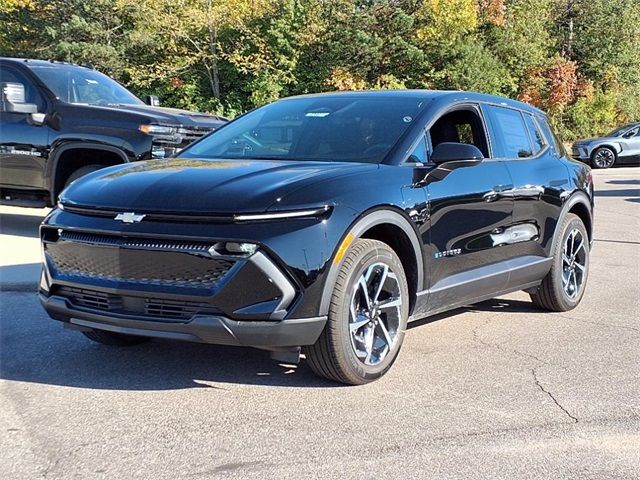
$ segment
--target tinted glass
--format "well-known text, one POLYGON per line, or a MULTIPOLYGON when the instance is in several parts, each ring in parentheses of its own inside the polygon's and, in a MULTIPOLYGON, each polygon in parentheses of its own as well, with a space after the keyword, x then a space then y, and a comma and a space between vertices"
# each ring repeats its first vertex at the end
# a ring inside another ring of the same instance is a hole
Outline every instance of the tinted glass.
POLYGON ((506 158, 518 158, 529 157, 533 155, 533 150, 527 133, 522 115, 518 110, 500 107, 490 106, 489 111, 497 141, 501 150, 498 156, 506 158))
POLYGON ((408 163, 423 163, 423 164, 427 163, 427 152, 426 137, 423 135, 418 143, 414 148, 407 160, 408 163))
POLYGON ((108 76, 96 71, 81 67, 67 66, 53 64, 49 66, 31 66, 30 68, 57 97, 64 102, 78 104, 87 104, 108 106, 113 105, 136 105, 144 103, 122 86, 108 76))
POLYGON ((411 98, 373 98, 364 96, 338 95, 287 99, 279 101, 250 112, 225 126, 181 153, 180 157, 276 159, 320 161, 341 161, 378 163, 382 161, 402 135, 407 130, 424 107, 424 100, 411 98))
POLYGON ((554 152, 558 156, 568 155, 567 154, 563 145, 561 141, 553 131, 549 124, 547 118, 536 114, 536 119, 538 124, 542 129, 542 131, 547 141, 551 146, 554 152))
POLYGON ((527 128, 529 132, 530 137, 533 142, 533 154, 535 155, 544 149, 545 145, 544 138, 537 125, 534 119, 531 115, 527 114, 523 114, 527 128))
POLYGON ((36 87, 33 82, 24 75, 24 74, 13 68, 3 66, 0 69, 0 83, 4 82, 17 83, 22 84, 25 89, 25 103, 36 104, 38 112, 44 112, 44 102, 36 87))

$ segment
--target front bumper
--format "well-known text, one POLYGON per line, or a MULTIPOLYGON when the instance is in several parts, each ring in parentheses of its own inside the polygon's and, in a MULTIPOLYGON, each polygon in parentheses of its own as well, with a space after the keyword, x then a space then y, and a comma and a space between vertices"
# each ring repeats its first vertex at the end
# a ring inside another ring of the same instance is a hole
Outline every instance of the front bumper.
POLYGON ((294 347, 309 345, 315 343, 326 323, 326 317, 321 317, 272 321, 237 321, 218 315, 196 315, 189 321, 184 323, 156 321, 127 315, 115 314, 108 315, 87 309, 80 309, 70 303, 68 299, 56 295, 46 296, 40 293, 40 300, 44 308, 52 318, 68 323, 71 328, 83 330, 96 329, 126 334, 215 344, 267 348, 294 347))
POLYGON ((571 150, 571 154, 572 158, 583 163, 590 164, 590 155, 589 148, 584 146, 573 146, 571 150))

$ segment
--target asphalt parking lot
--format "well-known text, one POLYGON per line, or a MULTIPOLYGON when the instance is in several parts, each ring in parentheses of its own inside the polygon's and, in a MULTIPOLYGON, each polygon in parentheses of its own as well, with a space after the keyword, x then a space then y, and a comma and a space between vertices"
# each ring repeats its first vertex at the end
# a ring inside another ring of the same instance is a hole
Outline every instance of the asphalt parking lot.
POLYGON ((40 256, 36 229, 46 211, 0 207, 0 315, 1 319, 0 368, 0 476, 5 479, 62 478, 236 478, 240 479, 321 478, 377 478, 640 479, 640 168, 621 168, 594 172, 597 193, 595 241, 586 296, 578 309, 558 315, 536 311, 525 294, 517 293, 412 324, 394 369, 380 381, 361 387, 343 387, 315 378, 303 361, 297 368, 272 362, 266 352, 159 340, 127 349, 101 346, 47 318, 34 293, 40 256))

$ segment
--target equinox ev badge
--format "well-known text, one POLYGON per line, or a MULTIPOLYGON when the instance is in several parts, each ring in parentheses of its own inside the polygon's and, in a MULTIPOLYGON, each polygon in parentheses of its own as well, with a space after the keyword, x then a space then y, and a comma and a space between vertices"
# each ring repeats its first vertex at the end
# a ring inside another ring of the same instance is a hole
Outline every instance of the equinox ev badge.
POLYGON ((117 220, 121 221, 124 223, 137 223, 141 221, 147 215, 143 214, 136 214, 133 212, 124 212, 126 213, 121 213, 117 215, 116 215, 114 219, 117 220))

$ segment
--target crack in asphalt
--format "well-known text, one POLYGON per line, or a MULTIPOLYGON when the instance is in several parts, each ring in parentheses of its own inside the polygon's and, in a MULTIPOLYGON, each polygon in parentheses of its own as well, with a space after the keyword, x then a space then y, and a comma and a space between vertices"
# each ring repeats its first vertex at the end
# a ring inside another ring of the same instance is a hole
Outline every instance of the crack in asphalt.
POLYGON ((553 394, 542 385, 537 376, 537 369, 543 365, 539 365, 531 369, 531 372, 534 379, 535 384, 538 386, 541 391, 548 395, 548 396, 555 404, 559 408, 575 423, 578 423, 578 418, 572 415, 556 398, 553 394))
POLYGON ((523 352, 513 348, 509 349, 504 348, 502 343, 491 343, 482 339, 478 332, 478 330, 488 325, 493 320, 489 319, 482 324, 476 327, 472 331, 473 339, 481 344, 491 348, 494 348, 500 351, 535 360, 539 364, 530 369, 535 385, 552 400, 557 407, 568 417, 575 423, 578 423, 578 418, 571 414, 558 400, 553 394, 542 385, 537 375, 537 370, 542 367, 551 365, 548 361, 543 360, 532 354, 525 352, 523 352))

